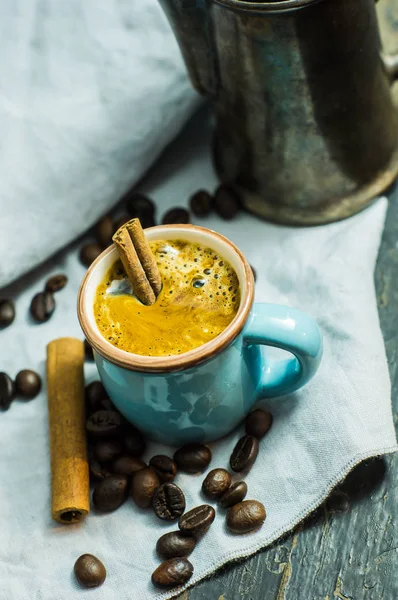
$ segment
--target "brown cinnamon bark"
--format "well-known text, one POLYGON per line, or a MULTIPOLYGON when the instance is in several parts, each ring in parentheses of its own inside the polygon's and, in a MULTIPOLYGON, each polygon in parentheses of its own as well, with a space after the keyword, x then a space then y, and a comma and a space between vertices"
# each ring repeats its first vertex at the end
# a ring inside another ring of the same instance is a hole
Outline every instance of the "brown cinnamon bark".
POLYGON ((160 293, 162 286, 162 282, 160 273, 154 256, 151 250, 148 242, 146 238, 139 219, 136 218, 129 221, 126 225, 127 229, 147 278, 156 296, 160 293))
POLYGON ((150 305, 154 303, 162 287, 161 277, 154 257, 142 229, 139 219, 133 219, 118 229, 113 238, 114 242, 135 295, 144 305, 150 305))
POLYGON ((60 338, 49 343, 47 347, 47 381, 51 470, 52 505, 51 509, 52 519, 64 524, 76 523, 89 513, 90 508, 89 493, 89 472, 86 445, 84 393, 84 345, 82 341, 74 338, 60 338))

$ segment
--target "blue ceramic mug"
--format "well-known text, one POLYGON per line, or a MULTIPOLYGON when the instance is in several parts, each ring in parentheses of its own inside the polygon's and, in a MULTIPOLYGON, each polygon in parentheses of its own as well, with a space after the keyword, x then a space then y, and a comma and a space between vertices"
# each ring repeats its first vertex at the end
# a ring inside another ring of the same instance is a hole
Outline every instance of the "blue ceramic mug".
POLYGON ((298 310, 285 306, 262 303, 254 303, 254 281, 251 267, 239 249, 230 241, 214 231, 191 225, 163 225, 144 230, 148 241, 182 239, 210 247, 230 263, 237 273, 241 294, 241 303, 237 314, 229 326, 216 339, 181 355, 166 357, 145 357, 126 352, 110 344, 101 334, 96 325, 93 308, 96 289, 108 269, 118 257, 114 245, 105 250, 90 267, 81 285, 78 304, 78 315, 83 330, 93 349, 100 377, 111 399, 120 412, 150 438, 172 445, 215 440, 227 434, 239 424, 260 398, 280 396, 293 392, 306 384, 316 373, 322 357, 322 338, 318 327, 314 320, 298 310), (270 346, 287 351, 290 355, 279 360, 271 355, 270 346))

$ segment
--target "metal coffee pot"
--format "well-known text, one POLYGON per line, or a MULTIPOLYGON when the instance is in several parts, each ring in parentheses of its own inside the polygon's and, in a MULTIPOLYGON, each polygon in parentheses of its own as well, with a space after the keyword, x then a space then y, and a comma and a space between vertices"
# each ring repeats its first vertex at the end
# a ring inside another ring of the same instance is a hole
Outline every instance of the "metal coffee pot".
POLYGON ((266 219, 288 224, 305 225, 325 223, 345 218, 368 206, 375 197, 392 183, 398 172, 398 114, 392 100, 390 85, 398 73, 398 56, 383 56, 374 0, 277 0, 265 2, 236 0, 160 0, 179 42, 193 84, 198 91, 211 99, 215 112, 214 161, 221 179, 237 187, 248 210, 266 219))

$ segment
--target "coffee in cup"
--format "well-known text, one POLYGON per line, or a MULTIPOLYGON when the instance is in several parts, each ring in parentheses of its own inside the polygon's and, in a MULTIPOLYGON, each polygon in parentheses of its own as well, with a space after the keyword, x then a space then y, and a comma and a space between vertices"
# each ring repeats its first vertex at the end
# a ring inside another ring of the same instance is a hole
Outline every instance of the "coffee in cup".
POLYGON ((238 278, 230 263, 211 248, 183 240, 160 240, 149 243, 161 275, 163 287, 155 303, 146 307, 135 297, 120 260, 116 260, 111 266, 96 291, 94 307, 94 312, 97 325, 103 337, 115 346, 130 353, 148 356, 170 356, 185 353, 212 340, 225 330, 237 314, 240 303, 240 294, 238 278))

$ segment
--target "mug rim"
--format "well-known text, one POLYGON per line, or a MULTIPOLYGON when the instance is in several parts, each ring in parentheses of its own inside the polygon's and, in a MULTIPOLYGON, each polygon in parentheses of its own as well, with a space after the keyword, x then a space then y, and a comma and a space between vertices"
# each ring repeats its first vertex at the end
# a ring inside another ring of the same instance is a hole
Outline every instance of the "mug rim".
POLYGON ((101 253, 89 267, 81 283, 78 294, 77 311, 80 325, 86 338, 94 350, 105 359, 116 365, 129 370, 150 373, 166 373, 176 371, 181 371, 200 364, 219 354, 233 342, 243 329, 250 313, 254 300, 254 278, 252 270, 246 258, 236 245, 223 235, 213 230, 195 225, 185 224, 183 225, 159 225, 144 230, 144 232, 157 231, 166 233, 176 229, 182 233, 188 230, 207 235, 209 239, 209 245, 211 249, 211 238, 215 238, 223 244, 229 247, 243 266, 245 295, 241 293, 241 302, 237 314, 225 330, 212 340, 180 355, 162 356, 147 356, 130 353, 114 346, 102 336, 97 327, 93 325, 86 313, 85 299, 93 273, 108 255, 116 251, 116 247, 113 243, 101 253))

